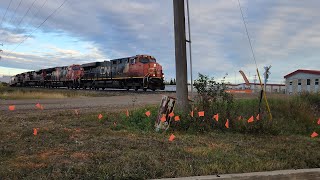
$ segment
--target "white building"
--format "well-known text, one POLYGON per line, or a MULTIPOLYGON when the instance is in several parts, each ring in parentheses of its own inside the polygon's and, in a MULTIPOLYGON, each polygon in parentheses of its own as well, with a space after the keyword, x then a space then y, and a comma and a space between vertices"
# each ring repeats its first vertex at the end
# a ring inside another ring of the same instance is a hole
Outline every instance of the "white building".
POLYGON ((286 75, 284 77, 286 80, 286 88, 287 94, 299 94, 303 92, 312 92, 310 93, 316 92, 320 92, 319 86, 320 72, 319 70, 305 70, 299 69, 286 75))
MULTIPOLYGON (((261 85, 257 83, 249 83, 249 85, 246 85, 246 83, 242 83, 238 84, 227 84, 227 88, 232 91, 229 92, 236 92, 242 93, 240 92, 249 93, 260 92, 261 88, 261 85), (244 91, 246 90, 251 90, 249 91, 244 91)), ((273 84, 269 83, 271 84, 266 84, 266 92, 269 93, 282 93, 284 94, 286 90, 285 84, 273 84)))

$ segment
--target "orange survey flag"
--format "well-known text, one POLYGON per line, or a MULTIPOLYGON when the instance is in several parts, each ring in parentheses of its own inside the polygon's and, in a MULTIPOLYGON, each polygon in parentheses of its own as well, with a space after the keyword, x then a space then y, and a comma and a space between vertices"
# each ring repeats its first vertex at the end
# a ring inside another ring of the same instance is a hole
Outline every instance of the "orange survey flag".
POLYGON ((180 117, 179 116, 175 116, 174 120, 176 121, 180 121, 180 117))
POLYGON ((170 119, 171 118, 174 116, 174 112, 172 111, 169 115, 170 119))
POLYGON ((169 141, 172 142, 175 138, 175 137, 172 133, 170 137, 169 136, 169 141))
POLYGON ((33 135, 36 136, 37 134, 37 129, 35 127, 33 130, 33 135))
POLYGON ((225 127, 228 128, 229 128, 229 121, 228 118, 225 124, 225 127))
POLYGON ((218 113, 212 117, 214 118, 212 119, 215 119, 217 122, 219 118, 219 114, 218 113))
POLYGON ((191 118, 192 117, 194 117, 194 112, 192 110, 190 113, 191 118))
POLYGON ((317 124, 320 125, 320 119, 319 117, 317 124))
POLYGON ((99 114, 98 117, 99 120, 103 118, 103 115, 101 114, 99 114))
POLYGON ((37 103, 36 106, 36 108, 41 109, 41 107, 40 103, 37 103))
POLYGON ((129 117, 129 112, 127 108, 126 112, 126 116, 129 117))
POLYGON ((15 105, 10 105, 9 108, 10 111, 14 111, 15 109, 15 105))
POLYGON ((150 111, 148 111, 144 114, 148 117, 151 115, 150 111))
POLYGON ((259 113, 256 117, 257 120, 260 120, 260 116, 259 113))
POLYGON ((198 116, 201 117, 205 116, 204 115, 204 111, 200 111, 199 113, 198 111, 198 116))
POLYGON ((254 122, 254 117, 252 116, 248 119, 248 123, 254 122))
POLYGON ((166 116, 167 115, 163 114, 160 120, 162 121, 160 122, 165 122, 166 120, 166 116))
POLYGON ((311 135, 312 138, 319 136, 317 135, 319 134, 315 132, 314 131, 311 135))

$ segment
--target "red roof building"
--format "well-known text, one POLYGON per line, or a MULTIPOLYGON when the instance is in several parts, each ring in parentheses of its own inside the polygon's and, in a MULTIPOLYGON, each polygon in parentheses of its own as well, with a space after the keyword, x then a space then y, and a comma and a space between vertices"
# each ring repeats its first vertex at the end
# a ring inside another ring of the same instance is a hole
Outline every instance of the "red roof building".
POLYGON ((284 77, 286 80, 286 90, 287 94, 299 94, 305 92, 315 93, 319 92, 320 88, 319 87, 320 71, 318 70, 309 70, 299 69, 286 75, 284 77))

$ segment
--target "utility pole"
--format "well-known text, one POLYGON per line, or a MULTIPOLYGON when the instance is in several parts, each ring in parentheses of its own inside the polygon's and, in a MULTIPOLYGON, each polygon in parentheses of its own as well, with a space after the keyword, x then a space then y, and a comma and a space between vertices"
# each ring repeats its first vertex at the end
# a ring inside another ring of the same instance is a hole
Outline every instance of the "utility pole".
POLYGON ((185 15, 184 0, 173 0, 174 18, 174 25, 175 47, 175 53, 176 75, 176 88, 177 104, 177 108, 183 112, 187 112, 189 107, 188 106, 188 97, 187 76, 187 68, 186 47, 185 22, 185 15))

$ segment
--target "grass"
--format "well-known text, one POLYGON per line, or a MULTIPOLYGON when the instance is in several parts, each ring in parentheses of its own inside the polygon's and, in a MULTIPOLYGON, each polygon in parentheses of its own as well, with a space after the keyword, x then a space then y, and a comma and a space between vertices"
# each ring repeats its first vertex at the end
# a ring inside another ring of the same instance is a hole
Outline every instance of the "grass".
POLYGON ((83 97, 96 97, 105 96, 118 95, 115 93, 111 92, 87 91, 77 90, 79 91, 74 90, 60 89, 53 89, 35 88, 31 88, 11 87, 0 87, 0 99, 11 99, 15 100, 20 99, 62 99, 66 98, 83 97))
MULTIPOLYGON (((285 99, 272 99, 270 102, 274 116, 272 126, 264 126, 259 122, 268 122, 267 118, 249 125, 244 120, 235 122, 228 130, 215 124, 215 128, 204 131, 200 128, 192 127, 185 129, 188 121, 202 121, 196 117, 191 119, 183 115, 180 123, 172 124, 172 128, 167 132, 156 133, 153 129, 153 122, 156 117, 157 107, 152 106, 130 111, 130 116, 126 117, 125 112, 111 113, 101 111, 76 114, 72 110, 66 111, 5 112, 0 114, 0 179, 7 179, 107 179, 138 179, 176 177, 230 173, 236 173, 285 169, 320 168, 320 138, 309 138, 313 130, 320 130, 318 126, 311 119, 317 116, 319 112, 310 108, 316 106, 318 102, 317 97, 297 97, 285 99), (167 141, 172 132, 177 138, 172 142, 167 141), (33 135, 33 128, 39 128, 37 137, 33 135), (144 114, 147 110, 151 110, 151 116, 147 118, 144 114), (103 115, 102 119, 98 121, 98 113, 103 115), (257 131, 258 127, 263 131, 257 131)), ((241 112, 243 116, 249 116, 256 111, 257 99, 245 100, 237 100, 232 113, 241 112)), ((190 123, 195 126, 200 124, 190 123)))

